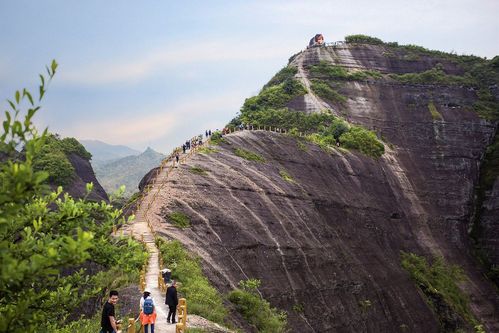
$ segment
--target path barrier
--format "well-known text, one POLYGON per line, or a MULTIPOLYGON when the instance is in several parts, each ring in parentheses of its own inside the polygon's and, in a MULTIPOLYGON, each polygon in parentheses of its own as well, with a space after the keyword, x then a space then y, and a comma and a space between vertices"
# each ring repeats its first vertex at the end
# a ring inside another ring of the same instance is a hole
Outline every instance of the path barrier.
POLYGON ((182 333, 186 332, 187 324, 187 303, 185 298, 180 298, 179 301, 177 309, 178 317, 178 322, 176 325, 176 333, 182 333))

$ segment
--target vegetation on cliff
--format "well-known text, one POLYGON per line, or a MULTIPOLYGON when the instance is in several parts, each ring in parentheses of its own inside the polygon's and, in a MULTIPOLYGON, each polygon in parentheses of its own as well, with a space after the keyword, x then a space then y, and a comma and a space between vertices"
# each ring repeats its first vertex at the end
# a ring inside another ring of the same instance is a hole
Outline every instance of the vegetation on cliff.
POLYGON ((409 272, 411 276, 426 297, 427 302, 439 317, 444 330, 456 330, 460 328, 464 328, 461 320, 451 313, 454 312, 468 323, 474 326, 479 326, 478 322, 474 316, 469 306, 469 301, 467 297, 457 285, 466 278, 460 266, 446 264, 442 257, 436 257, 430 265, 425 258, 412 253, 401 252, 402 267, 409 272))
POLYGON ((267 333, 282 333, 286 331, 287 320, 287 316, 285 312, 271 307, 270 303, 261 297, 258 293, 258 288, 260 285, 260 281, 255 279, 251 279, 244 281, 240 281, 239 288, 230 292, 228 297, 230 301, 236 305, 236 310, 241 313, 246 320, 257 328, 258 332, 267 333))
MULTIPOLYGON (((40 134, 33 125, 32 118, 40 108, 35 102, 28 91, 16 92, 15 97, 9 104, 12 109, 7 111, 0 140, 2 151, 2 161, 0 165, 0 181, 2 185, 0 195, 0 262, 2 262, 0 274, 0 317, 0 332, 35 332, 43 328, 46 332, 59 331, 73 310, 88 299, 98 299, 106 295, 108 287, 117 287, 137 280, 139 271, 147 257, 140 243, 123 239, 110 240, 109 236, 113 225, 126 222, 120 217, 121 212, 105 202, 89 202, 84 199, 76 200, 63 193, 60 187, 55 191, 51 191, 47 183, 50 176, 49 172, 35 169, 35 161, 47 144, 68 153, 83 153, 73 140, 57 141, 45 131, 40 134), (93 267, 97 274, 90 274, 87 267, 93 267), (27 105, 28 111, 22 112, 23 105, 27 105), (21 154, 15 150, 19 147, 23 148, 21 154)), ((48 81, 40 74, 41 82, 39 87, 40 95, 37 102, 42 100, 48 81)), ((54 76, 58 64, 54 61, 48 70, 49 80, 54 76)), ((92 192, 92 184, 87 184, 87 193, 92 192)))
POLYGON ((178 292, 189 300, 189 313, 196 314, 215 322, 223 324, 227 315, 227 311, 224 306, 221 294, 211 285, 208 280, 203 274, 199 259, 187 252, 179 241, 166 241, 161 238, 156 238, 156 244, 158 247, 165 267, 173 267, 172 278, 179 281, 182 285, 178 292))

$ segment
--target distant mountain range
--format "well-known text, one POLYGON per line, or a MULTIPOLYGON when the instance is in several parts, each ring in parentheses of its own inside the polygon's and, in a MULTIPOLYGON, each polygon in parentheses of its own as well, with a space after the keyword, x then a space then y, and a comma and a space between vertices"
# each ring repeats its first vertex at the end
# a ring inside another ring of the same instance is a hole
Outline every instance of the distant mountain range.
POLYGON ((82 145, 92 154, 92 162, 106 162, 114 160, 133 155, 138 155, 142 152, 123 145, 113 145, 97 140, 79 140, 82 145))
POLYGON ((112 145, 96 140, 82 140, 81 142, 92 155, 91 163, 98 180, 109 195, 117 190, 122 185, 126 186, 125 196, 129 196, 138 191, 138 185, 143 176, 152 169, 158 166, 166 156, 153 150, 152 148, 147 148, 143 153, 123 145, 112 145))

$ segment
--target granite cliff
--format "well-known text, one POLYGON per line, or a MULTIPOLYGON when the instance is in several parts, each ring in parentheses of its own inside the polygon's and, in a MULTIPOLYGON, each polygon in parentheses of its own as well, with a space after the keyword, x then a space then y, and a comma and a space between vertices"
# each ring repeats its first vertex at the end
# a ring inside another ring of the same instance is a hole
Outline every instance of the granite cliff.
MULTIPOLYGON (((479 188, 482 162, 497 130, 497 111, 494 96, 484 99, 482 85, 494 92, 494 84, 480 82, 469 74, 469 63, 476 60, 416 48, 379 44, 349 43, 344 45, 310 48, 292 57, 288 68, 294 80, 301 83, 303 89, 284 104, 293 112, 317 113, 325 110, 353 124, 372 130, 384 144, 384 152, 378 159, 341 146, 321 147, 298 136, 262 131, 243 131, 228 135, 213 149, 195 155, 173 172, 160 192, 153 208, 155 214, 154 227, 163 237, 179 239, 188 249, 201 257, 205 273, 220 291, 225 292, 236 286, 239 280, 256 277, 263 282, 259 292, 275 306, 287 311, 289 327, 294 332, 405 332, 474 331, 474 325, 480 323, 487 332, 499 332, 499 294, 495 285, 485 274, 491 273, 477 259, 477 246, 490 267, 498 267, 498 180, 492 172, 495 185, 479 188), (458 283, 460 291, 469 299, 469 309, 476 321, 469 321, 435 291, 415 282, 401 264, 401 252, 414 253, 431 261, 438 257, 463 269, 464 279, 458 283), (181 230, 172 225, 167 214, 178 211, 188 215, 192 226, 181 230), (253 162, 234 154, 237 149, 253 152, 262 158, 253 162), (479 229, 474 238, 469 233, 479 229)), ((281 83, 277 75, 273 83, 281 83)))

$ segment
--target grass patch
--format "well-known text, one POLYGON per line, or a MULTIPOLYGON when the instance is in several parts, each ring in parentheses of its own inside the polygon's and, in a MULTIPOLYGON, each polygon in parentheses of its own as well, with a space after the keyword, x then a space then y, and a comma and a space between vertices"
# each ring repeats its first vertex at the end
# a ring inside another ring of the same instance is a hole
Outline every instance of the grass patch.
POLYGON ((200 148, 199 147, 198 152, 202 154, 206 154, 206 155, 218 152, 220 151, 216 149, 211 147, 204 146, 200 148))
POLYGON ((168 215, 168 218, 173 225, 179 228, 186 228, 191 226, 190 219, 187 215, 181 212, 173 212, 168 215))
POLYGON ((202 316, 216 323, 223 324, 227 315, 227 311, 224 306, 222 298, 218 291, 210 284, 207 278, 203 275, 199 258, 187 252, 180 242, 176 240, 170 241, 166 241, 160 238, 156 238, 156 243, 160 251, 163 262, 166 267, 176 267, 172 271, 172 277, 182 283, 178 289, 180 294, 184 297, 188 299, 188 312, 202 316))
POLYGON ((336 91, 327 83, 321 80, 313 79, 315 80, 312 80, 311 88, 315 94, 316 94, 320 97, 330 101, 332 102, 345 103, 347 99, 346 97, 340 94, 336 91))
POLYGON ((204 169, 198 166, 194 166, 189 169, 189 170, 191 173, 199 175, 207 175, 207 171, 204 169))
POLYGON ((300 140, 296 140, 297 148, 302 151, 306 152, 308 151, 308 147, 300 140))
POLYGON ((234 152, 236 154, 235 155, 250 161, 261 162, 261 163, 265 162, 265 159, 260 155, 256 153, 240 148, 236 148, 234 152))
POLYGON ((473 78, 469 76, 465 76, 449 75, 444 72, 441 66, 437 66, 429 70, 418 73, 392 74, 389 75, 389 77, 395 80, 403 83, 412 84, 433 84, 456 85, 475 85, 478 83, 473 78))
POLYGON ((434 120, 443 120, 443 119, 442 115, 438 111, 436 107, 433 102, 434 101, 430 101, 428 104, 428 110, 430 111, 431 115, 434 120))
POLYGON ((281 169, 279 172, 280 176, 286 181, 290 183, 295 183, 295 181, 291 175, 284 169, 281 169))
MULTIPOLYGON (((465 278, 462 270, 459 266, 453 265, 447 265, 442 257, 438 257, 434 258, 433 263, 429 264, 425 258, 412 253, 401 252, 401 263, 403 268, 410 273, 411 277, 426 296, 428 303, 436 310, 441 306, 440 301, 443 300, 445 304, 458 314, 467 322, 473 325, 479 325, 479 323, 472 314, 467 296, 460 290, 457 284, 465 278)), ((446 314, 437 312, 441 321, 445 324, 446 314)))
POLYGON ((298 72, 298 68, 293 66, 287 66, 283 68, 277 73, 274 76, 263 88, 263 89, 267 88, 271 86, 278 85, 288 80, 292 80, 297 72, 298 72))
POLYGON ((261 298, 257 291, 260 281, 251 279, 246 281, 240 281, 239 288, 234 290, 229 293, 228 298, 236 307, 236 309, 246 320, 257 328, 258 332, 267 333, 284 333, 286 330, 287 320, 287 316, 285 312, 271 307, 269 302, 261 298))
POLYGON ((346 80, 366 80, 370 78, 381 78, 382 74, 378 71, 374 70, 360 70, 350 71, 343 67, 337 65, 333 65, 327 61, 322 61, 318 64, 309 67, 310 74, 316 77, 328 79, 333 80, 339 79, 346 80))

